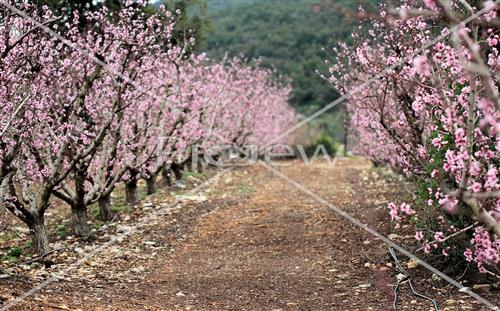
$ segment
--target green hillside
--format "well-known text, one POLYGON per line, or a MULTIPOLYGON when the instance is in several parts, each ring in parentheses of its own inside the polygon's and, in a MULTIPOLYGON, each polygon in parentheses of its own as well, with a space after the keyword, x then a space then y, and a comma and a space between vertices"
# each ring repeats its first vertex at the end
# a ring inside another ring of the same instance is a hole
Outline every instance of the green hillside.
MULTIPOLYGON (((327 73, 327 67, 324 61, 332 55, 324 51, 335 46, 338 41, 348 41, 353 28, 343 15, 339 13, 335 5, 341 5, 346 8, 355 9, 359 6, 360 2, 349 0, 308 1, 304 0, 244 0, 214 0, 208 2, 208 18, 212 26, 206 35, 207 52, 212 57, 222 57, 226 50, 230 56, 242 55, 248 58, 261 58, 263 66, 276 67, 278 72, 291 78, 294 89, 291 102, 301 114, 309 114, 336 99, 338 95, 327 82, 320 78, 316 71, 327 73)), ((315 124, 339 139, 342 135, 341 117, 335 112, 323 117, 315 124)))

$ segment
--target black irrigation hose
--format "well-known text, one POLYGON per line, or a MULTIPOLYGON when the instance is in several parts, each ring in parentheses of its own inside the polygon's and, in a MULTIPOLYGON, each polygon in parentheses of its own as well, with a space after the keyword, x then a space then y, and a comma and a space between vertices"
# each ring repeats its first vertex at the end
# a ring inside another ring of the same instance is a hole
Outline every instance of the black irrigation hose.
POLYGON ((397 270, 402 274, 404 275, 404 277, 398 280, 393 290, 394 295, 393 306, 396 311, 397 309, 398 292, 399 286, 403 281, 408 281, 409 286, 414 295, 420 298, 430 301, 433 305, 436 311, 439 311, 438 306, 435 300, 419 293, 417 292, 413 286, 410 275, 406 272, 406 271, 401 265, 396 255, 395 251, 393 247, 389 247, 389 252, 393 259, 396 265, 397 270))

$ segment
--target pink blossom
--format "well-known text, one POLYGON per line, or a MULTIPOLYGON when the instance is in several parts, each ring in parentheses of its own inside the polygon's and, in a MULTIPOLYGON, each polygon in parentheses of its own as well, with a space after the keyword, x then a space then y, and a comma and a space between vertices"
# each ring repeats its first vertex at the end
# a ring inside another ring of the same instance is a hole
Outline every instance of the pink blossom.
POLYGON ((399 219, 398 212, 398 207, 393 203, 389 203, 387 207, 391 210, 390 211, 391 220, 396 221, 399 219))
POLYGON ((400 206, 400 210, 407 215, 411 215, 415 214, 415 212, 411 207, 410 205, 406 203, 402 203, 400 206))
POLYGON ((485 188, 494 189, 498 188, 498 184, 497 183, 498 181, 496 169, 492 167, 492 168, 489 169, 486 175, 486 181, 484 185, 485 188))
POLYGON ((442 144, 442 140, 441 137, 437 137, 431 140, 433 141, 431 142, 434 147, 439 148, 440 148, 442 144))
POLYGON ((471 188, 473 192, 475 192, 476 193, 481 191, 481 184, 477 182, 476 182, 474 183, 473 183, 471 188))
POLYGON ((427 59, 423 56, 418 56, 414 59, 413 64, 413 65, 417 73, 424 77, 426 77, 430 76, 431 72, 430 71, 430 67, 427 62, 427 59))
POLYGON ((426 241, 424 241, 423 244, 423 249, 425 254, 429 254, 431 250, 431 245, 426 241))
POLYGON ((436 0, 424 0, 424 3, 427 8, 432 9, 436 9, 436 0))
POLYGON ((445 237, 444 236, 443 232, 438 231, 438 233, 437 231, 434 235, 434 239, 438 242, 443 242, 445 237))

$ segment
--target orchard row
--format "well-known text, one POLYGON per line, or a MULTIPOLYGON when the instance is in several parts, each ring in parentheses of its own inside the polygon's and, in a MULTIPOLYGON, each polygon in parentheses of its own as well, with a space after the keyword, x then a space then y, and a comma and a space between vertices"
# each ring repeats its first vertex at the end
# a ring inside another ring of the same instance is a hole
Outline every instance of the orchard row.
POLYGON ((195 147, 197 154, 209 153, 214 157, 225 151, 216 146, 261 145, 277 137, 295 121, 295 114, 287 104, 290 88, 285 84, 277 82, 273 71, 247 66, 242 60, 236 59, 214 62, 189 52, 196 39, 187 34, 182 43, 174 39, 174 27, 180 12, 169 12, 163 7, 153 14, 146 14, 143 5, 134 2, 118 11, 112 12, 105 8, 64 17, 55 16, 49 9, 12 1, 20 11, 4 9, 0 31, 0 203, 29 227, 37 254, 45 254, 50 250, 45 225, 45 214, 55 196, 70 205, 75 235, 88 235, 87 207, 98 202, 102 219, 111 220, 110 194, 120 182, 125 183, 127 198, 130 204, 137 200, 137 181, 145 178, 150 192, 154 191, 157 176, 188 161, 195 147))

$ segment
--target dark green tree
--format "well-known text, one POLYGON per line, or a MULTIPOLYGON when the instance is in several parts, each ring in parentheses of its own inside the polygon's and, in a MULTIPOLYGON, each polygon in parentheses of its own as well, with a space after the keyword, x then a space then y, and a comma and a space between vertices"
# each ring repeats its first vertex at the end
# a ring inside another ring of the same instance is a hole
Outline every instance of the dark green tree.
POLYGON ((157 7, 163 3, 169 11, 174 12, 179 11, 180 14, 174 29, 174 43, 183 46, 187 40, 193 37, 196 39, 195 44, 191 44, 188 53, 191 53, 204 44, 206 37, 206 31, 209 26, 209 22, 206 16, 207 2, 204 0, 166 0, 155 2, 154 6, 157 7))
MULTIPOLYGON (((145 9, 145 14, 152 14, 163 3, 169 11, 174 12, 179 11, 178 19, 175 28, 174 33, 173 44, 184 45, 185 41, 192 37, 196 38, 196 43, 188 48, 188 53, 192 53, 197 47, 204 43, 205 35, 205 30, 208 26, 208 20, 204 18, 206 9, 206 0, 165 0, 163 1, 149 1, 149 5, 145 9)), ((34 2, 40 6, 46 5, 59 16, 70 16, 74 11, 82 12, 88 10, 96 10, 104 6, 112 10, 117 10, 121 8, 123 4, 123 0, 105 0, 101 1, 89 0, 34 0, 34 2)), ((80 23, 83 30, 86 23, 85 18, 82 18, 80 23)))
POLYGON ((121 4, 120 0, 106 0, 102 1, 88 0, 34 0, 33 2, 39 5, 47 5, 53 10, 57 12, 70 12, 76 10, 81 11, 85 9, 94 9, 102 6, 106 6, 113 9, 117 9, 120 8, 121 4))

